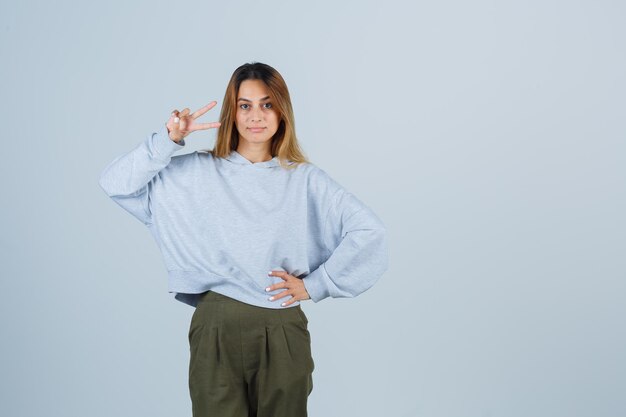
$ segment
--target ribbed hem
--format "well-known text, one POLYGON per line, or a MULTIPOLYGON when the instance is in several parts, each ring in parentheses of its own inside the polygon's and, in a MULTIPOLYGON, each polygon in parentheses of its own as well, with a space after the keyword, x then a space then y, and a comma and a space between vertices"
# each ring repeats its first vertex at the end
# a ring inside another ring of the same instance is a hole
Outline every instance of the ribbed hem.
POLYGON ((261 287, 262 283, 255 284, 253 281, 242 281, 235 278, 226 277, 202 271, 192 271, 170 270, 168 273, 168 291, 175 294, 175 299, 191 306, 196 307, 200 294, 210 290, 235 299, 244 303, 260 307, 275 309, 282 309, 294 307, 300 304, 300 301, 296 301, 288 306, 284 307, 280 304, 288 300, 292 297, 287 296, 274 301, 268 301, 269 297, 281 293, 285 289, 279 289, 271 292, 267 292, 261 287))

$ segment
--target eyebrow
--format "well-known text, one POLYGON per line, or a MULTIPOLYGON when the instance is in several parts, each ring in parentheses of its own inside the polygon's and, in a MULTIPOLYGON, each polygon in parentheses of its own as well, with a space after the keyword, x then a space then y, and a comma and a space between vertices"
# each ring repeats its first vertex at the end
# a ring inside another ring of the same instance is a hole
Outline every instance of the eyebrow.
MULTIPOLYGON (((242 101, 245 101, 249 102, 253 101, 246 98, 239 98, 238 101, 244 100, 242 101)), ((270 98, 270 96, 267 96, 262 98, 258 101, 262 101, 270 98)))

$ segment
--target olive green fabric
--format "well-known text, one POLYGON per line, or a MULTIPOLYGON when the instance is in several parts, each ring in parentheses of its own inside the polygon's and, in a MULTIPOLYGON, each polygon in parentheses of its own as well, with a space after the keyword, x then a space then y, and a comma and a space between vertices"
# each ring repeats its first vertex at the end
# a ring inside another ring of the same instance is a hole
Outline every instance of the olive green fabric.
POLYGON ((189 386, 194 417, 307 417, 307 399, 313 388, 312 373, 314 369, 308 320, 300 305, 275 309, 254 306, 212 291, 203 293, 192 317, 189 332, 190 358, 189 371, 189 386))

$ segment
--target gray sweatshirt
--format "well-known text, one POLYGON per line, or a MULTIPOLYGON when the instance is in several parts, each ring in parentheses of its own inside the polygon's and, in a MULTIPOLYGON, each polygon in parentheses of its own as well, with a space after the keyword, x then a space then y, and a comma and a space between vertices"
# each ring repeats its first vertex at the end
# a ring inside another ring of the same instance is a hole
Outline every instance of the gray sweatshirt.
POLYGON ((213 157, 211 153, 200 151, 174 156, 175 152, 184 148, 185 142, 176 143, 169 138, 165 123, 158 131, 149 135, 132 150, 114 159, 101 173, 99 184, 110 198, 149 228, 159 248, 168 272, 168 290, 179 301, 196 307, 200 293, 210 290, 252 305, 269 308, 287 308, 299 305, 299 300, 286 307, 281 306, 290 296, 269 302, 269 297, 285 290, 265 291, 266 286, 285 281, 278 276, 268 276, 269 270, 282 270, 301 279, 312 301, 317 302, 328 297, 355 297, 371 287, 388 268, 388 252, 385 226, 373 211, 314 164, 302 163, 291 169, 281 168, 277 156, 268 161, 253 163, 234 150, 227 158, 213 157))

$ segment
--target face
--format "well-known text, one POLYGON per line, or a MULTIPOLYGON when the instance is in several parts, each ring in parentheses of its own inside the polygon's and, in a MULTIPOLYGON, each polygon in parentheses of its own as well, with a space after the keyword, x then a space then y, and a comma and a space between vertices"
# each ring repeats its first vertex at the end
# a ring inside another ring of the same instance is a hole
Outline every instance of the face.
POLYGON ((244 80, 240 85, 237 101, 236 126, 240 136, 240 141, 246 141, 252 144, 265 143, 269 146, 272 137, 277 130, 280 121, 277 113, 272 106, 272 98, 264 82, 260 80, 244 80))

